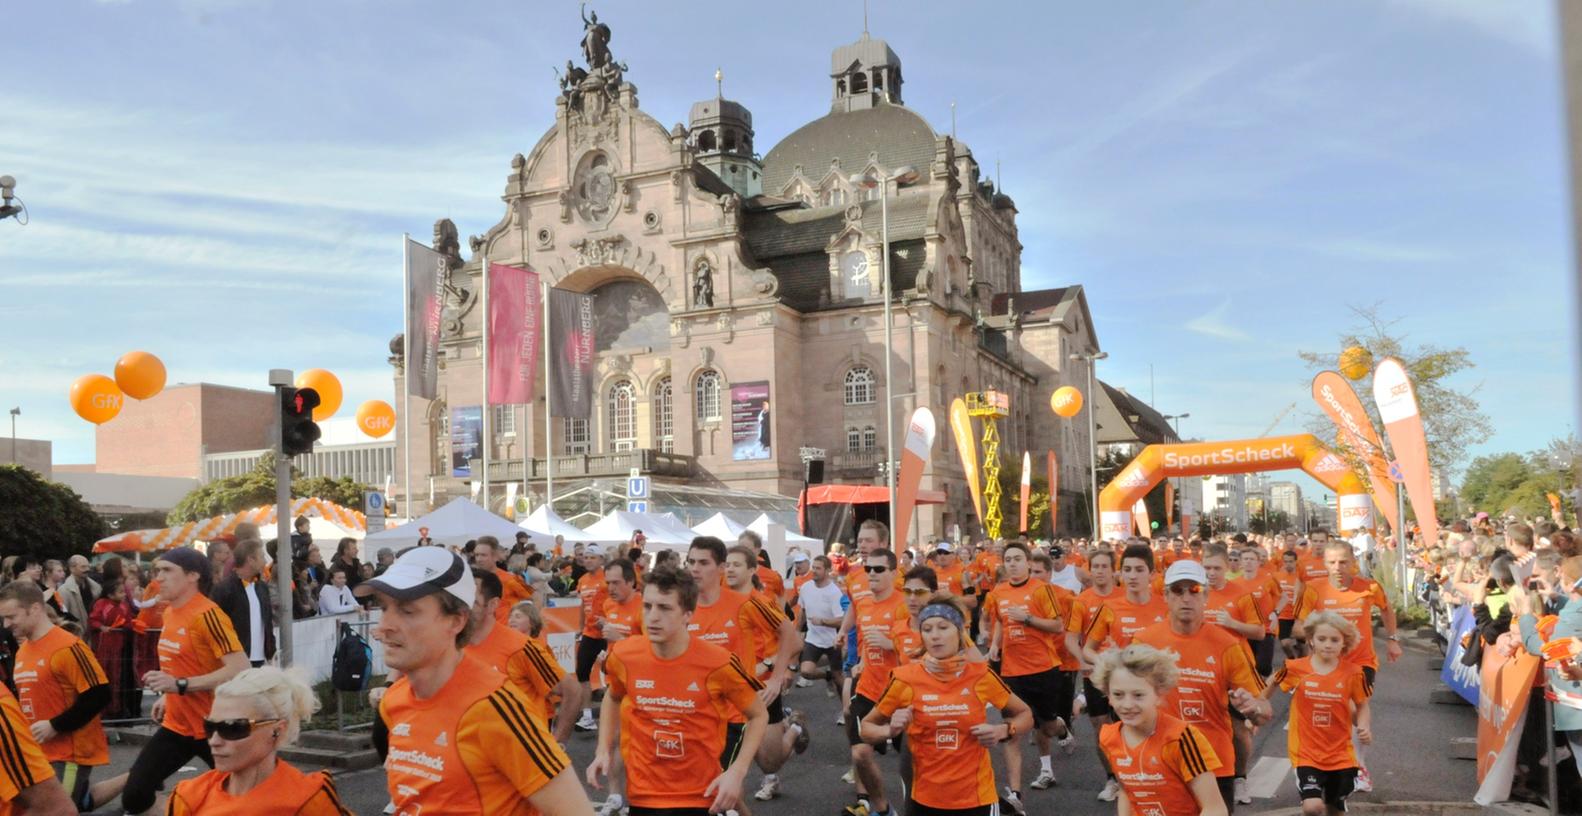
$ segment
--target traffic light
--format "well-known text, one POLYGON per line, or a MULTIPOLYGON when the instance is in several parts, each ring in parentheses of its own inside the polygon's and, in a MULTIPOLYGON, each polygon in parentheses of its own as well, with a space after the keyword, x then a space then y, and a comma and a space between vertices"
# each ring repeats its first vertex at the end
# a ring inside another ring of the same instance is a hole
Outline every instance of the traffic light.
POLYGON ((288 457, 311 452, 314 444, 321 436, 321 430, 313 419, 313 411, 320 403, 319 395, 314 389, 286 387, 280 390, 282 402, 280 419, 282 436, 282 452, 288 457))

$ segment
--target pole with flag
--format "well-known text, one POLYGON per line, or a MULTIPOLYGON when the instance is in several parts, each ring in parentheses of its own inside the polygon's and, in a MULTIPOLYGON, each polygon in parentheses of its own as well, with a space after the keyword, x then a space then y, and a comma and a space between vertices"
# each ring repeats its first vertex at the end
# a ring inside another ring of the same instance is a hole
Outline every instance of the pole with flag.
POLYGON ((412 374, 411 359, 412 326, 411 315, 412 304, 410 234, 403 232, 403 368, 405 379, 402 398, 403 404, 400 419, 398 424, 401 432, 404 462, 404 473, 403 477, 404 497, 401 509, 406 518, 416 518, 412 510, 412 479, 410 403, 412 374))
POLYGON ((546 277, 542 284, 542 306, 544 381, 545 385, 544 394, 545 399, 544 424, 546 500, 545 504, 550 514, 554 513, 553 503, 554 491, 552 424, 552 395, 554 389, 550 387, 551 369, 551 345, 552 333, 549 321, 549 281, 546 277))
MULTIPOLYGON (((492 314, 490 310, 490 267, 485 248, 481 247, 477 254, 480 260, 480 271, 482 294, 482 346, 481 353, 482 375, 482 432, 481 479, 482 507, 489 510, 489 471, 493 438, 492 419, 493 407, 490 400, 490 326, 492 314)), ((475 480, 481 477, 475 474, 475 480)))
POLYGON ((416 517, 411 504, 412 469, 411 448, 414 424, 411 420, 411 396, 416 396, 431 401, 437 398, 438 358, 444 300, 449 271, 447 258, 404 235, 404 261, 406 284, 404 348, 406 383, 403 396, 402 435, 405 446, 405 482, 407 518, 416 517))

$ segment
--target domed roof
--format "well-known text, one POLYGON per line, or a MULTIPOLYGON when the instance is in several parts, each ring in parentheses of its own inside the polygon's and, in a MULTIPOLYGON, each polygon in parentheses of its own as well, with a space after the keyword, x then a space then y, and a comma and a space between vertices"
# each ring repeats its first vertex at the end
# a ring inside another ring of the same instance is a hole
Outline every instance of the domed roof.
POLYGON ((694 126, 701 121, 710 121, 718 119, 732 119, 742 122, 750 129, 752 125, 752 114, 745 106, 737 102, 720 98, 715 98, 694 103, 691 107, 689 115, 689 126, 694 126))
POLYGON ((774 146, 764 158, 763 191, 769 195, 778 195, 800 165, 805 176, 816 182, 827 174, 833 160, 839 160, 842 174, 861 172, 867 165, 870 153, 876 153, 879 164, 891 170, 910 165, 919 172, 919 183, 928 183, 935 152, 935 132, 922 116, 902 105, 880 104, 872 108, 832 112, 797 129, 774 146))

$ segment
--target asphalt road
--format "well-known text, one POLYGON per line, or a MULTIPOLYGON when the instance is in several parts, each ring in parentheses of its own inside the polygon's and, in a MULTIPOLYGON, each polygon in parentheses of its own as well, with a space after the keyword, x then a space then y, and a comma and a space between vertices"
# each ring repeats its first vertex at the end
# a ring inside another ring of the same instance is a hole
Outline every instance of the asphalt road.
MULTIPOLYGON (((1429 691, 1437 687, 1438 677, 1426 667, 1431 650, 1413 647, 1399 663, 1382 669, 1375 688, 1375 744, 1368 752, 1368 763, 1374 775, 1375 793, 1354 795, 1354 802, 1470 801, 1476 787, 1474 763, 1450 758, 1449 741, 1455 737, 1476 735, 1476 714, 1470 706, 1439 706, 1428 701, 1429 691)), ((839 780, 846 769, 847 746, 842 729, 835 724, 839 703, 827 697, 821 687, 793 689, 787 699, 791 706, 806 711, 815 730, 809 752, 792 760, 782 772, 782 797, 769 803, 751 802, 755 814, 819 814, 833 816, 852 800, 853 788, 839 780)), ((1085 719, 1077 725, 1078 751, 1069 757, 1056 750, 1055 766, 1060 786, 1046 791, 1023 791, 1029 814, 1114 814, 1114 805, 1095 800, 1104 778, 1092 749, 1093 733, 1085 719)), ((1276 702, 1277 719, 1255 736, 1255 759, 1248 774, 1256 802, 1238 809, 1243 813, 1257 813, 1299 805, 1286 753, 1285 702, 1276 702)), ((387 801, 383 770, 376 769, 341 774, 336 779, 343 801, 358 814, 378 815, 387 801)), ((576 734, 568 748, 579 773, 591 758, 595 742, 594 734, 576 734)), ((116 774, 130 764, 136 748, 113 745, 111 768, 98 774, 116 774)), ((895 756, 880 759, 892 789, 899 789, 899 769, 895 756)), ((1025 781, 1036 777, 1037 759, 1034 750, 1025 750, 1025 781)), ((1003 757, 995 757, 1001 786, 1004 782, 1003 757)), ((756 770, 749 778, 749 787, 755 790, 759 779, 756 770)), ((198 769, 186 769, 178 778, 198 773, 198 769)), ((593 793, 596 805, 603 794, 593 793)))

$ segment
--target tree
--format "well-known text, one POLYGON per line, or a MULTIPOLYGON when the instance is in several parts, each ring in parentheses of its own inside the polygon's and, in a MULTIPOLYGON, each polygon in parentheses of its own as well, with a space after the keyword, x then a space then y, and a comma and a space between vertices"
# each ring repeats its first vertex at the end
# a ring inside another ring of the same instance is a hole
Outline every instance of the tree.
POLYGON ((75 491, 63 484, 47 481, 37 472, 18 465, 0 465, 0 542, 4 542, 4 554, 30 556, 37 559, 65 559, 73 555, 87 555, 96 541, 108 535, 107 525, 75 491))
MULTIPOLYGON (((264 454, 254 469, 242 475, 220 479, 198 487, 185 496, 167 516, 167 523, 174 525, 188 521, 195 521, 273 503, 276 499, 275 454, 271 452, 264 454)), ((366 487, 347 477, 336 479, 321 476, 302 479, 299 472, 292 467, 292 494, 294 498, 317 497, 360 511, 366 487)))
MULTIPOLYGON (((1002 477, 1008 482, 1002 490, 1000 500, 1002 519, 1002 536, 1009 539, 1022 531, 1016 529, 1020 522, 1020 461, 1014 469, 1002 467, 1002 477)), ((1050 498, 1048 488, 1047 479, 1034 476, 1030 482, 1028 525, 1027 533, 1036 539, 1045 535, 1044 522, 1048 515, 1050 498)))
MULTIPOLYGON (((1104 488, 1141 452, 1141 448, 1133 452, 1121 453, 1120 448, 1112 447, 1100 456, 1097 463, 1098 483, 1101 494, 1104 488)), ((1147 533, 1144 537, 1163 533, 1167 523, 1165 503, 1165 480, 1151 488, 1143 499, 1151 522, 1158 522, 1158 528, 1147 533)), ((1175 509, 1174 515, 1179 519, 1179 504, 1175 509)))
MULTIPOLYGON (((1413 383, 1426 433, 1431 466, 1446 472, 1456 470, 1466 457, 1468 447, 1485 442, 1492 434, 1492 424, 1474 397, 1481 386, 1460 387, 1446 382, 1456 374, 1474 367, 1470 353, 1463 347, 1450 348, 1419 344, 1408 345, 1406 336, 1393 333, 1396 320, 1382 317, 1379 305, 1361 306, 1351 305, 1351 309, 1358 321, 1351 331, 1341 335, 1336 349, 1322 352, 1299 351, 1300 358, 1314 371, 1335 368, 1339 350, 1358 345, 1368 350, 1376 361, 1390 355, 1402 361, 1413 383)), ((1361 402, 1376 428, 1383 429, 1371 396, 1372 372, 1355 384, 1361 402)), ((1334 439, 1334 426, 1326 416, 1318 413, 1309 423, 1310 429, 1323 440, 1334 439)))

